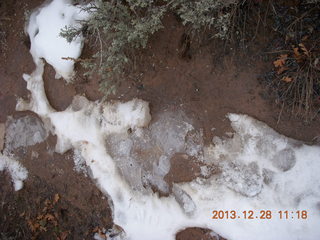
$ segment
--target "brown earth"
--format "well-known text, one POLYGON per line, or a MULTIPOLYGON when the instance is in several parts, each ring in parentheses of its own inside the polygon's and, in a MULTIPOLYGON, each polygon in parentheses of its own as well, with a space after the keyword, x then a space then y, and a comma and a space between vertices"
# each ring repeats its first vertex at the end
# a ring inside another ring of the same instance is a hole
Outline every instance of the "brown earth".
MULTIPOLYGON (((281 134, 310 143, 320 134, 319 117, 309 123, 304 123, 301 119, 293 117, 288 111, 282 111, 258 79, 266 70, 272 68, 272 62, 262 48, 269 42, 268 33, 262 35, 259 44, 254 44, 245 50, 225 48, 224 43, 216 41, 206 44, 197 49, 182 49, 181 42, 185 30, 174 16, 168 15, 164 21, 165 28, 154 35, 147 49, 140 53, 136 67, 119 88, 116 95, 109 98, 124 100, 138 97, 150 102, 151 114, 156 114, 165 109, 181 109, 192 119, 195 126, 204 130, 205 143, 209 143, 213 136, 222 136, 231 129, 228 121, 225 117, 227 113, 244 113, 263 121, 281 134)), ((14 192, 8 176, 4 173, 0 173, 0 188, 1 196, 0 219, 1 239, 65 239, 90 239, 97 228, 112 226, 111 212, 103 195, 89 178, 73 170, 72 151, 62 155, 53 153, 56 137, 50 136, 47 140, 32 147, 18 149, 14 152, 29 171, 29 176, 22 190, 14 192), (43 209, 49 201, 53 204, 55 193, 61 198, 50 209, 58 223, 56 227, 48 219, 45 225, 47 232, 36 230, 31 232, 30 221, 34 224, 40 215, 46 213, 43 209), (33 152, 37 152, 39 156, 34 156, 33 152)), ((9 116, 20 117, 31 113, 27 112, 17 113, 15 109, 17 96, 27 98, 26 84, 21 77, 23 73, 31 73, 34 68, 27 38, 24 34, 25 13, 40 5, 43 1, 39 0, 17 1, 0 2, 0 31, 5 33, 1 40, 0 77, 0 123, 5 123, 9 116)), ((77 65, 78 75, 74 83, 68 85, 62 80, 54 80, 54 71, 51 66, 46 66, 44 78, 46 93, 52 106, 58 110, 63 110, 70 104, 74 94, 83 94, 91 100, 96 100, 102 97, 98 89, 98 78, 88 79, 81 76, 83 69, 77 65)), ((193 180, 199 173, 199 166, 191 160, 183 167, 179 161, 182 156, 176 156, 172 160, 172 167, 166 179, 169 183, 193 180)), ((213 239, 205 229, 191 228, 177 234, 178 240, 213 239)), ((90 54, 90 49, 85 49, 83 55, 90 54)))

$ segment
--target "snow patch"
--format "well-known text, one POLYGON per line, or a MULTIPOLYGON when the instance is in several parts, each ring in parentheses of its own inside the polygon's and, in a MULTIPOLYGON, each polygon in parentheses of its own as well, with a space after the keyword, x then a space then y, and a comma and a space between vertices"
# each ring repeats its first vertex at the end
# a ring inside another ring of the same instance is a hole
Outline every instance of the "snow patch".
POLYGON ((83 38, 81 35, 75 39, 70 44, 64 37, 63 39, 60 35, 61 30, 67 26, 71 26, 75 27, 79 26, 79 20, 83 20, 88 18, 88 14, 79 7, 71 4, 72 0, 53 0, 48 4, 36 10, 31 15, 26 30, 30 38, 31 43, 31 47, 30 51, 37 66, 43 57, 46 61, 46 62, 53 66, 56 72, 56 78, 63 77, 66 81, 70 81, 73 77, 74 63, 73 59, 77 59, 81 53, 83 45, 83 38))
POLYGON ((9 157, 4 155, 0 153, 0 171, 7 171, 11 177, 14 187, 15 191, 22 189, 23 185, 23 181, 27 178, 28 174, 28 171, 16 160, 12 157, 9 157))

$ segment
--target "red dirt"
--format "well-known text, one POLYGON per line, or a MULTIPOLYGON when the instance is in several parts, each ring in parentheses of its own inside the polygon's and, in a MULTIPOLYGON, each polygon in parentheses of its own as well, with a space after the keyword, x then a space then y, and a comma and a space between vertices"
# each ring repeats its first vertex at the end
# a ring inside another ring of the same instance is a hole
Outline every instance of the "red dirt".
MULTIPOLYGON (((117 91, 117 95, 109 98, 127 100, 136 97, 149 101, 151 106, 151 114, 155 114, 165 109, 182 109, 194 123, 195 127, 204 129, 205 142, 209 143, 214 135, 222 136, 231 129, 228 121, 225 117, 227 113, 244 113, 263 121, 280 133, 309 143, 320 134, 319 116, 315 121, 307 124, 284 111, 279 119, 280 109, 257 79, 273 62, 263 62, 264 56, 254 51, 246 52, 229 49, 224 51, 222 43, 214 42, 201 47, 196 51, 191 49, 188 53, 189 58, 182 58, 181 41, 185 30, 173 16, 169 15, 164 20, 165 28, 155 34, 147 48, 139 56, 140 62, 117 91)), ((89 239, 95 227, 110 227, 112 223, 111 215, 107 201, 91 180, 74 171, 71 151, 63 155, 51 153, 54 148, 55 137, 51 136, 44 142, 15 152, 29 172, 24 188, 18 192, 13 192, 6 174, 0 173, 0 189, 3 204, 0 208, 0 228, 4 234, 21 239, 30 239, 34 235, 27 223, 27 218, 34 218, 40 213, 46 199, 51 199, 57 193, 62 197, 55 210, 58 215, 58 221, 61 228, 58 232, 68 231, 68 239, 89 239), (32 150, 40 153, 38 158, 31 158, 32 150)), ((15 113, 16 97, 27 97, 26 83, 21 77, 23 73, 31 73, 34 67, 28 48, 28 42, 23 32, 25 10, 31 10, 44 1, 38 0, 12 1, 8 4, 0 6, 0 16, 8 17, 5 28, 7 47, 1 52, 0 65, 0 122, 4 123, 9 116, 18 117, 29 113, 15 113)), ((102 97, 98 90, 98 79, 86 79, 79 74, 74 83, 68 85, 62 80, 54 80, 54 70, 47 65, 44 78, 47 96, 52 106, 58 110, 63 110, 70 104, 74 94, 84 94, 91 100, 96 100, 102 97)), ((198 166, 192 162, 183 168, 177 161, 172 160, 172 168, 165 179, 170 183, 191 180, 199 174, 198 166)), ((192 228, 181 232, 177 236, 178 240, 205 239, 215 239, 209 237, 207 230, 192 228)), ((57 233, 52 227, 47 233, 38 235, 38 239, 56 239, 57 233)), ((84 71, 80 66, 76 66, 80 73, 84 71)), ((89 54, 89 50, 83 54, 89 54)))

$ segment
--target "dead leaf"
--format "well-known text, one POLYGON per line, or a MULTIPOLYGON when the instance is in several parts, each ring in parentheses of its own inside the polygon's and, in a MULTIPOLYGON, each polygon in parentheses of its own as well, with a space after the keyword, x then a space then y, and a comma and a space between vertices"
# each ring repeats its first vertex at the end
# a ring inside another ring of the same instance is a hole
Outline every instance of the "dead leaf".
POLYGON ((25 216, 25 211, 23 212, 18 216, 23 217, 25 216))
POLYGON ((282 78, 282 82, 283 81, 287 83, 290 83, 293 79, 290 77, 286 76, 282 78))
POLYGON ((59 201, 60 197, 58 193, 57 192, 54 196, 53 204, 55 204, 59 201))
POLYGON ((47 231, 47 228, 43 226, 40 226, 40 231, 45 232, 47 231))
POLYGON ((43 219, 39 221, 39 224, 43 227, 44 227, 48 224, 47 223, 46 219, 43 219))
POLYGON ((47 214, 43 217, 49 221, 51 221, 55 220, 55 217, 51 214, 47 213, 49 214, 47 214))
POLYGON ((277 70, 277 74, 279 75, 283 73, 284 72, 290 68, 283 66, 281 67, 277 70))
POLYGON ((69 233, 68 231, 65 231, 61 233, 59 239, 62 240, 66 240, 69 233))
POLYGON ((298 47, 294 47, 293 49, 295 57, 298 58, 299 58, 301 54, 300 55, 299 48, 298 47))
POLYGON ((41 224, 39 224, 35 222, 35 223, 31 220, 29 219, 27 222, 29 227, 32 232, 36 232, 37 230, 38 228, 39 230, 40 225, 41 224))
POLYGON ((98 233, 99 237, 103 239, 107 239, 107 237, 105 233, 101 230, 99 228, 98 233))
POLYGON ((286 61, 288 57, 288 56, 287 54, 284 54, 280 55, 278 59, 273 62, 274 66, 276 67, 280 67, 284 66, 286 61))
POLYGON ((51 206, 51 201, 48 199, 47 198, 44 202, 44 204, 48 207, 50 204, 51 206))
POLYGON ((309 56, 309 52, 303 43, 300 43, 299 46, 303 52, 306 56, 309 56))

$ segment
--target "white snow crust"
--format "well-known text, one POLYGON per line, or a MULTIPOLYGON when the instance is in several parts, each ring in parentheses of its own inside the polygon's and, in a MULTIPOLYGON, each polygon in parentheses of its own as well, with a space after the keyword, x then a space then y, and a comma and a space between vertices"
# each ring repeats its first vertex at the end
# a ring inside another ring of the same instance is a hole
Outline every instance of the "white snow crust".
POLYGON ((31 45, 30 53, 32 54, 34 62, 38 65, 41 61, 40 58, 44 58, 46 62, 53 66, 56 72, 56 78, 63 77, 66 81, 70 81, 72 79, 74 72, 74 61, 71 59, 77 59, 81 53, 83 45, 83 37, 79 36, 70 43, 64 38, 60 36, 61 29, 65 28, 67 26, 71 26, 75 27, 79 26, 79 20, 84 20, 88 18, 88 14, 79 7, 72 5, 70 0, 55 0, 47 4, 46 4, 33 12, 30 16, 30 19, 26 27, 26 31, 30 37, 31 45))

